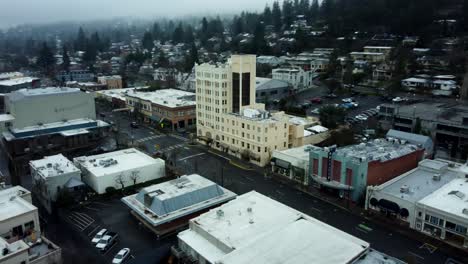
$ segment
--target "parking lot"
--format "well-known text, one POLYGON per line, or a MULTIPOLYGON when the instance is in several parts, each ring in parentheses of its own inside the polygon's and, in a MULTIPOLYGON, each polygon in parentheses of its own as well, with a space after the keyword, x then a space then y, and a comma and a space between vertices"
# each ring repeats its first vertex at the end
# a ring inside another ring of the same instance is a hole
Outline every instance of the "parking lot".
MULTIPOLYGON (((158 263, 162 258, 167 257, 170 247, 175 241, 175 236, 168 237, 158 240, 156 236, 147 229, 130 214, 128 208, 118 199, 113 199, 104 201, 90 203, 83 206, 81 208, 68 211, 62 214, 71 228, 81 239, 80 243, 84 249, 88 254, 92 254, 94 259, 101 261, 98 263, 111 263, 114 256, 123 248, 128 248, 131 250, 130 255, 125 263, 158 263), (105 252, 101 252, 91 241, 94 236, 103 228, 118 234, 118 239, 116 243, 110 246, 105 252)), ((76 259, 71 262, 65 261, 65 263, 86 263, 76 259)))

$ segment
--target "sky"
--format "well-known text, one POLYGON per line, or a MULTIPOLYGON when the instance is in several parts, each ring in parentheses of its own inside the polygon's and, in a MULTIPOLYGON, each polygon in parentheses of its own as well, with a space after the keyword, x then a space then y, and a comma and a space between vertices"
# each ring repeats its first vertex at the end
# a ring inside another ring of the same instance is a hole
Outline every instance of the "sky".
POLYGON ((215 14, 232 13, 244 10, 262 10, 268 2, 270 4, 275 0, 237 0, 233 1, 223 0, 13 0, 0 0, 0 28, 4 28, 20 24, 31 23, 42 23, 66 21, 81 21, 119 17, 135 17, 148 18, 160 16, 171 17, 183 15, 215 14))

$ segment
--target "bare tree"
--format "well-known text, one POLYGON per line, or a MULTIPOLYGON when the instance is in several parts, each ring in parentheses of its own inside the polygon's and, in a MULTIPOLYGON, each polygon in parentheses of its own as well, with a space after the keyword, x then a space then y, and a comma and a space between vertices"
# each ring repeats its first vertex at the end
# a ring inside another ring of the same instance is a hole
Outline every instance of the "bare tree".
POLYGON ((140 178, 140 171, 132 171, 130 174, 130 178, 132 181, 134 186, 135 185, 136 185, 137 182, 140 178))
POLYGON ((120 189, 124 189, 125 187, 125 185, 127 181, 125 178, 125 176, 122 172, 121 174, 117 175, 115 179, 116 184, 122 188, 120 189))

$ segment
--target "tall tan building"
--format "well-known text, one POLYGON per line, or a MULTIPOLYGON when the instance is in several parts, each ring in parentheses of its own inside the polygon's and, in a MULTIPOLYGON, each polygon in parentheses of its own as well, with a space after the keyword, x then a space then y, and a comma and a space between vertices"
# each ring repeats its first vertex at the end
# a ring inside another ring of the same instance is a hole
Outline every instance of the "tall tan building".
POLYGON ((227 63, 222 65, 206 64, 197 65, 195 69, 196 73, 196 87, 197 135, 199 139, 212 147, 241 158, 247 159, 256 164, 262 166, 268 164, 273 150, 282 150, 291 147, 300 146, 308 143, 308 134, 304 129, 309 126, 317 124, 317 120, 301 118, 287 115, 283 112, 270 113, 266 111, 264 104, 255 103, 255 93, 256 59, 255 55, 233 55, 227 63))

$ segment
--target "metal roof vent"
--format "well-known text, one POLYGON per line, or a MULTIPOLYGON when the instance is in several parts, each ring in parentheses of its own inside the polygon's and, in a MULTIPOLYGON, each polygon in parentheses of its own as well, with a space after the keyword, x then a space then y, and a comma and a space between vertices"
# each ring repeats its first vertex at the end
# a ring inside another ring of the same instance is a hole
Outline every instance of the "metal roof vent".
POLYGON ((463 214, 468 215, 468 208, 464 208, 462 211, 463 214))
POLYGON ((254 222, 253 218, 252 220, 251 218, 249 221, 250 224, 253 224, 254 222))
POLYGON ((400 193, 409 193, 409 186, 407 185, 402 185, 400 188, 400 193))
POLYGON ((252 213, 252 211, 253 211, 251 207, 248 207, 247 210, 247 212, 252 213))
POLYGON ((441 179, 441 174, 434 174, 432 177, 433 180, 436 181, 440 181, 441 179))
POLYGON ((216 214, 218 218, 222 218, 224 215, 224 211, 220 209, 216 211, 216 214))

